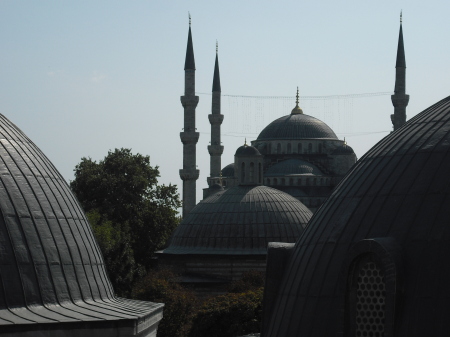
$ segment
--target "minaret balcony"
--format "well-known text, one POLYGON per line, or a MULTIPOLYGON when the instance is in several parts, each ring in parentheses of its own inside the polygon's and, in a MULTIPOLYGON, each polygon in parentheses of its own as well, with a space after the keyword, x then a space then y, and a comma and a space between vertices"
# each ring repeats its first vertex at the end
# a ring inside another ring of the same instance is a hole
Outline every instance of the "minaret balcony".
POLYGON ((180 178, 184 181, 193 180, 197 180, 199 177, 199 170, 197 169, 181 169, 179 170, 180 178))
POLYGON ((181 96, 180 98, 182 106, 185 108, 188 107, 196 107, 199 101, 199 97, 197 96, 181 96))
POLYGON ((224 117, 224 115, 220 114, 209 114, 208 117, 211 125, 215 125, 220 124, 218 125, 222 124, 224 117))
POLYGON ((208 151, 211 156, 218 156, 222 155, 224 148, 224 146, 216 145, 209 145, 208 147, 208 151))
POLYGON ((184 145, 191 144, 195 144, 198 142, 199 136, 199 132, 180 132, 180 138, 182 142, 184 145))
POLYGON ((408 105, 409 99, 409 95, 401 94, 395 94, 390 96, 394 107, 405 107, 408 105))

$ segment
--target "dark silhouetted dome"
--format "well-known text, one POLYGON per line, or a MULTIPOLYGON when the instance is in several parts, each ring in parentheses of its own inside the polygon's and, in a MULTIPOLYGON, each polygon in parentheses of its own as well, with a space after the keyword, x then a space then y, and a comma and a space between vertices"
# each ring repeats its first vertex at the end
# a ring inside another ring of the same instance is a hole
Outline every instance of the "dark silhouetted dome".
MULTIPOLYGON (((54 327, 62 330, 60 323, 72 322, 71 330, 83 329, 90 325, 80 327, 77 323, 83 324, 101 322, 102 326, 96 325, 101 336, 129 336, 143 322, 152 319, 151 324, 141 325, 139 329, 144 330, 157 323, 162 314, 162 304, 122 299, 116 297, 106 272, 103 258, 86 217, 68 185, 49 160, 31 140, 4 116, 0 114, 0 319, 0 332, 12 334, 19 328, 22 333, 30 329, 41 336, 40 329, 48 331, 54 327), (117 327, 106 321, 122 321, 120 334, 117 327), (159 318, 148 315, 158 312, 159 318), (109 327, 108 331, 101 328, 109 327)), ((61 336, 54 331, 50 335, 61 336)))
POLYGON ((261 131, 257 139, 257 140, 298 139, 337 139, 337 137, 331 128, 323 122, 311 116, 303 114, 289 114, 291 115, 284 116, 274 121, 261 131))
POLYGON ((235 170, 234 163, 231 163, 223 168, 221 172, 223 177, 234 177, 235 170))
POLYGON ((288 175, 301 174, 320 175, 324 174, 314 165, 310 163, 303 160, 297 159, 289 159, 284 161, 283 161, 272 166, 268 168, 264 174, 264 176, 275 176, 288 175))
POLYGON ((287 336, 336 336, 349 335, 353 325, 358 326, 356 315, 363 315, 375 325, 359 326, 360 330, 380 331, 380 325, 388 336, 450 336, 450 96, 414 117, 403 126, 383 139, 365 154, 338 186, 330 197, 315 215, 296 244, 281 287, 266 336, 278 337, 287 336), (379 306, 365 307, 363 303, 375 304, 379 306))
POLYGON ((274 241, 295 242, 302 232, 312 214, 301 202, 289 195, 276 189, 264 186, 238 186, 216 193, 200 202, 196 207, 191 210, 174 232, 168 248, 164 250, 164 254, 191 254, 266 255, 268 243, 274 241))
POLYGON ((236 151, 235 156, 258 156, 262 155, 260 153, 255 147, 247 145, 242 145, 244 146, 240 146, 236 151))
POLYGON ((213 184, 211 187, 211 190, 217 191, 224 190, 224 189, 220 184, 216 183, 217 184, 213 184))
POLYGON ((347 144, 343 144, 343 145, 338 147, 334 150, 333 150, 331 154, 334 155, 339 155, 354 154, 354 150, 349 146, 347 144))

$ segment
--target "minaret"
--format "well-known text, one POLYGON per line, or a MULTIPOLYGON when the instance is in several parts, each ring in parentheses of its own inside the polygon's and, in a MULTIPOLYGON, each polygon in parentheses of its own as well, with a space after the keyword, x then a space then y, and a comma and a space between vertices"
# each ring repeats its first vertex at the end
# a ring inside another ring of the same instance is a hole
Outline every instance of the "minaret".
POLYGON ((221 144, 221 135, 220 128, 223 121, 224 117, 221 113, 221 92, 220 77, 218 59, 218 46, 216 41, 216 53, 214 73, 212 89, 212 107, 211 112, 208 116, 211 126, 211 145, 208 146, 208 150, 210 155, 210 177, 219 177, 221 169, 221 157, 224 148, 221 144))
POLYGON ((391 97, 392 102, 394 107, 394 114, 391 115, 391 119, 393 126, 394 131, 401 127, 406 121, 406 107, 409 101, 409 95, 405 95, 405 90, 406 82, 405 78, 406 68, 405 56, 403 40, 402 25, 402 12, 400 15, 400 28, 398 44, 396 64, 396 76, 394 93, 391 97))
POLYGON ((196 203, 196 181, 199 176, 199 171, 196 167, 196 144, 199 138, 199 134, 196 130, 195 123, 195 110, 199 100, 199 96, 195 96, 195 63, 191 31, 191 19, 189 15, 189 29, 187 46, 185 64, 185 89, 184 96, 181 96, 181 102, 184 108, 184 131, 180 133, 180 137, 183 144, 183 169, 180 170, 180 176, 183 181, 183 217, 192 210, 196 203))

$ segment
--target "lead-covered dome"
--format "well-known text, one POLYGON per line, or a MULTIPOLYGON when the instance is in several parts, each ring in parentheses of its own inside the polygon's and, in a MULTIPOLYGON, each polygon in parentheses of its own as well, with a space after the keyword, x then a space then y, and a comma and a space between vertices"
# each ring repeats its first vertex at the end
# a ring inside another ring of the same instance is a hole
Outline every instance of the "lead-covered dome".
POLYGON ((140 330, 155 329, 162 316, 162 304, 122 299, 116 297, 106 272, 103 258, 86 217, 68 185, 50 161, 30 139, 4 116, 0 114, 0 331, 12 335, 17 332, 21 335, 41 334, 40 329, 51 335, 60 336, 67 325, 61 326, 70 322, 70 329, 64 332, 64 336, 82 335, 81 330, 98 329, 100 334, 106 336, 128 336, 140 330))
POLYGON ((177 228, 173 234, 168 248, 163 251, 164 254, 216 254, 239 255, 266 255, 268 243, 274 241, 295 242, 302 232, 312 214, 302 203, 293 197, 276 189, 264 186, 237 186, 226 190, 218 192, 202 201, 193 208, 177 228))
POLYGON ((403 336, 449 336, 450 329, 450 193, 450 96, 414 117, 403 126, 383 139, 365 154, 338 186, 330 197, 314 216, 294 248, 276 303, 266 336, 309 336, 364 335, 403 336))
POLYGON ((287 139, 291 140, 300 139, 338 139, 336 135, 330 127, 320 120, 311 116, 298 113, 300 114, 292 114, 279 118, 272 122, 262 130, 257 139, 258 140, 270 140, 287 139))

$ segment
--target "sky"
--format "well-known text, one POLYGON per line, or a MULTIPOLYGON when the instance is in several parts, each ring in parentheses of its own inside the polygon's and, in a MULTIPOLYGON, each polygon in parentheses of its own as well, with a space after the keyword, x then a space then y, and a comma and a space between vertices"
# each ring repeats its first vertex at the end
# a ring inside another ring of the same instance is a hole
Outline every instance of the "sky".
POLYGON ((100 161, 111 149, 124 147, 151 157, 151 164, 160 168, 160 183, 182 186, 178 171, 182 166, 182 146, 179 135, 183 125, 183 109, 179 100, 184 90, 184 66, 190 11, 196 67, 196 87, 200 100, 196 111, 197 125, 200 137, 197 147, 197 163, 201 174, 197 184, 197 198, 199 202, 209 174, 209 157, 207 146, 210 140, 210 126, 207 115, 211 112, 211 92, 216 39, 218 43, 222 93, 223 143, 222 167, 234 161, 234 152, 245 140, 252 141, 269 121, 290 113, 295 104, 295 90, 299 86, 301 106, 305 113, 321 119, 332 127, 340 139, 345 138, 359 158, 392 130, 390 115, 394 111, 388 94, 393 91, 400 11, 403 10, 403 28, 407 69, 406 86, 410 99, 407 109, 408 119, 450 94, 450 22, 448 18, 450 4, 449 0, 357 1, 233 1, 64 1, 0 0, 0 111, 30 137, 49 158, 67 181, 73 180, 73 169, 83 156, 100 161), (385 93, 375 96, 347 96, 367 93, 385 93))

